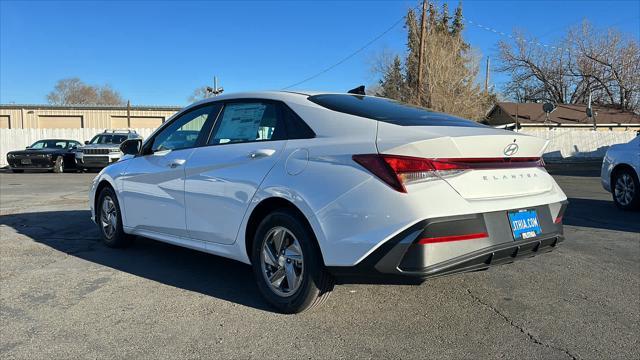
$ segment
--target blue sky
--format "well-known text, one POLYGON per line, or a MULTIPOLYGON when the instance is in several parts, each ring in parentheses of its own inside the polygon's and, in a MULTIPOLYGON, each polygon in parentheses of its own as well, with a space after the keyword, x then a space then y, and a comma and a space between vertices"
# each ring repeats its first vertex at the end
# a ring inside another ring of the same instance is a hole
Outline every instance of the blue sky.
MULTIPOLYGON (((358 1, 222 2, 188 1, 32 2, 0 1, 0 103, 46 103, 46 95, 60 78, 78 77, 90 84, 109 84, 133 104, 184 105, 195 87, 212 84, 212 76, 217 75, 226 92, 253 90, 279 89, 306 78, 337 62, 383 32, 404 15, 408 7, 417 5, 419 1, 358 1)), ((614 26, 636 38, 640 38, 640 1, 467 1, 462 2, 466 19, 508 33, 519 28, 549 44, 561 36, 566 28, 587 19, 599 27, 614 26)), ((362 84, 373 84, 376 80, 371 71, 371 59, 383 51, 403 53, 406 41, 403 26, 398 26, 342 65, 296 88, 343 91, 362 84)), ((468 42, 482 54, 495 60, 496 43, 504 38, 490 31, 466 24, 464 36, 468 42)), ((492 82, 499 86, 506 76, 492 73, 492 82)), ((458 1, 449 1, 450 8, 454 9, 458 1)))

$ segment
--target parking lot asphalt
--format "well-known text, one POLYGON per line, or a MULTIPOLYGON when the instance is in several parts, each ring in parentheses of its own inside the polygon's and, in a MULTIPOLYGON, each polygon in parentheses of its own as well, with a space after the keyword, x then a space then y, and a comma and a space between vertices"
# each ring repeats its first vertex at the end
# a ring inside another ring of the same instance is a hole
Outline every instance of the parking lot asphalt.
POLYGON ((281 315, 273 312, 260 298, 249 267, 226 259, 140 238, 127 250, 108 249, 100 243, 96 227, 90 222, 86 193, 93 174, 0 173, 0 359, 133 358, 443 358, 638 359, 640 350, 640 214, 616 210, 610 196, 600 186, 597 166, 557 166, 550 170, 569 198, 570 204, 564 218, 566 241, 554 252, 484 271, 434 279, 420 286, 338 285, 324 306, 299 315, 281 315))

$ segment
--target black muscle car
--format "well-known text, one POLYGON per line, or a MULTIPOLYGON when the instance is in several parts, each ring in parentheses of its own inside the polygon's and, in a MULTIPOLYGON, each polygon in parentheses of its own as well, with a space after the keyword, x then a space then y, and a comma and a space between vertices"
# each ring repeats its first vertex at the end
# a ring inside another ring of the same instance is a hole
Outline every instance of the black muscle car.
POLYGON ((23 150, 9 152, 7 155, 7 161, 12 171, 16 173, 22 172, 26 169, 34 169, 46 170, 60 173, 66 170, 76 168, 75 154, 76 150, 82 144, 76 140, 54 139, 48 139, 46 140, 40 140, 23 150))

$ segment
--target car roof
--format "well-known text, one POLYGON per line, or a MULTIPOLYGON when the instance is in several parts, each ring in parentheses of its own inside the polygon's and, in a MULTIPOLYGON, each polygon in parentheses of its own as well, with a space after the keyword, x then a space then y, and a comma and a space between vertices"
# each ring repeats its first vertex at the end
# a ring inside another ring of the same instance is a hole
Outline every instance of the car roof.
POLYGON ((100 133, 96 135, 111 134, 121 135, 132 134, 138 134, 134 131, 128 130, 106 130, 101 133, 100 133))
MULTIPOLYGON (((253 99, 251 98, 301 102, 306 101, 309 96, 325 94, 355 95, 344 92, 312 91, 295 90, 288 91, 280 90, 278 91, 266 91, 246 92, 230 93, 204 99, 185 107, 185 110, 192 107, 211 102, 227 100, 242 99, 253 99)), ((307 103, 312 106, 318 106, 311 102, 307 103)), ((368 95, 360 95, 364 97, 368 95)))

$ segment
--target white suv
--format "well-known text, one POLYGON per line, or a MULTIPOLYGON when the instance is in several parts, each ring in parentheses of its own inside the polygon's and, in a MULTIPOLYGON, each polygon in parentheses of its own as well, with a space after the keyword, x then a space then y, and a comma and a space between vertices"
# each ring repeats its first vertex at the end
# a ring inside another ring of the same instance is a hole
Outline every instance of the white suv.
POLYGON ((321 302, 337 282, 399 282, 418 283, 435 276, 477 270, 552 250, 562 241, 562 217, 566 204, 566 196, 544 168, 541 157, 547 142, 539 138, 483 126, 478 123, 376 97, 351 94, 263 92, 219 96, 196 103, 176 114, 143 143, 139 140, 126 140, 121 147, 126 157, 103 170, 93 181, 90 192, 91 213, 107 246, 126 246, 134 234, 230 258, 252 265, 260 291, 267 301, 283 313, 299 312, 321 302))
POLYGON ((85 145, 78 149, 75 156, 76 160, 76 166, 79 170, 92 169, 99 169, 118 161, 123 155, 119 148, 121 143, 128 139, 136 139, 141 138, 135 130, 104 130, 104 132, 96 135, 89 141, 85 141, 85 145))

